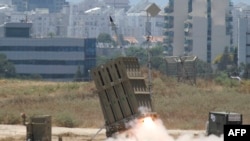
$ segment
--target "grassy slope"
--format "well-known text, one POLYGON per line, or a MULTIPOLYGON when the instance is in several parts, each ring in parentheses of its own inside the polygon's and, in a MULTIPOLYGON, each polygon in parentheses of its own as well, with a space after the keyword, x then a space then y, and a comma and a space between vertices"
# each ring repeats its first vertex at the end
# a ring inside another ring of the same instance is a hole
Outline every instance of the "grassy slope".
MULTIPOLYGON (((94 127, 98 128, 103 126, 104 122, 98 97, 95 91, 94 83, 58 82, 27 81, 21 80, 12 80, 0 79, 0 124, 21 124, 20 112, 25 112, 28 116, 40 114, 47 114, 52 116, 52 122, 54 126, 81 127, 94 127)), ((155 110, 160 116, 167 128, 172 129, 204 129, 208 114, 209 111, 223 111, 238 112, 243 114, 244 124, 250 124, 250 82, 245 82, 241 85, 233 88, 220 86, 211 81, 198 80, 197 85, 193 86, 183 83, 177 83, 175 79, 165 77, 157 73, 153 73, 153 104, 155 110)))

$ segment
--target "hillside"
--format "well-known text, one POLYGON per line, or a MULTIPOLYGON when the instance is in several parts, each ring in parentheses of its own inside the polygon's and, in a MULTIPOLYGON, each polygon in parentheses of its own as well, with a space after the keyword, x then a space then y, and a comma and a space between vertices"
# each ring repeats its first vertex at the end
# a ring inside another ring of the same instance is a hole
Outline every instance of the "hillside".
MULTIPOLYGON (((24 112, 28 116, 40 114, 47 114, 52 116, 52 122, 53 126, 92 128, 99 128, 104 125, 104 121, 99 101, 98 96, 95 92, 95 86, 93 82, 54 82, 36 81, 24 80, 0 79, 0 124, 21 124, 20 113, 24 112)), ((245 81, 238 85, 232 87, 222 86, 217 84, 211 80, 206 81, 201 79, 197 80, 197 85, 195 86, 185 83, 178 83, 175 79, 164 76, 157 72, 153 72, 153 104, 155 111, 159 114, 167 129, 192 129, 197 130, 205 128, 205 123, 208 117, 208 111, 219 111, 238 112, 243 114, 244 124, 250 124, 250 86, 250 81, 245 81)))

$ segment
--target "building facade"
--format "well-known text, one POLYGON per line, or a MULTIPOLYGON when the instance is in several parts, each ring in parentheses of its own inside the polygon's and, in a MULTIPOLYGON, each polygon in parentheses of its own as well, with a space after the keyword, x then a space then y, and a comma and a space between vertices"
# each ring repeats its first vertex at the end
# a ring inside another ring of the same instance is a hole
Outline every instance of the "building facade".
MULTIPOLYGON (((41 76, 44 80, 61 81, 73 81, 78 68, 80 68, 83 75, 82 79, 86 80, 90 79, 89 74, 89 70, 96 66, 96 39, 94 38, 89 39, 77 38, 29 38, 25 36, 23 37, 17 36, 19 37, 8 36, 10 37, 6 37, 0 38, 0 52, 6 55, 8 60, 14 64, 17 74, 21 76, 28 76, 37 75, 41 76)), ((11 33, 4 33, 8 35, 12 35, 16 32, 18 32, 22 29, 25 24, 30 24, 28 23, 21 23, 22 25, 21 27, 19 23, 14 23, 10 26, 13 28, 11 33), (13 26, 16 25, 16 27, 13 26)), ((5 32, 10 32, 10 30, 6 30, 5 32)))
POLYGON ((234 31, 234 36, 233 34, 234 40, 234 46, 238 47, 238 63, 237 61, 238 66, 241 66, 241 64, 248 65, 250 64, 250 6, 247 5, 243 3, 239 3, 239 4, 234 6, 233 10, 233 14, 234 24, 233 23, 234 31))
POLYGON ((165 12, 161 11, 155 16, 151 18, 150 13, 148 17, 147 14, 147 13, 145 9, 150 5, 152 4, 151 2, 143 0, 144 1, 141 1, 137 4, 130 8, 126 13, 127 14, 121 14, 116 16, 116 23, 118 23, 120 30, 121 28, 121 33, 125 36, 130 37, 134 37, 139 41, 137 42, 142 43, 146 41, 145 35, 146 36, 150 34, 153 38, 159 37, 162 37, 163 33, 164 20, 163 13, 165 12), (148 27, 146 26, 147 24, 147 22, 149 22, 148 27))
POLYGON ((165 35, 164 46, 168 49, 169 55, 179 56, 182 55, 193 55, 198 56, 198 58, 209 63, 210 63, 219 55, 223 53, 225 47, 231 47, 232 41, 232 24, 231 5, 230 0, 222 0, 218 1, 214 0, 189 0, 185 1, 179 0, 169 0, 169 5, 165 9, 165 30, 164 37, 165 35))
POLYGON ((128 10, 130 6, 129 5, 129 0, 104 0, 104 2, 105 4, 115 8, 124 8, 122 9, 128 10))
POLYGON ((250 63, 250 17, 242 17, 238 19, 238 37, 238 65, 242 64, 249 65, 250 63))
POLYGON ((70 4, 64 0, 12 0, 12 4, 16 6, 16 10, 21 12, 25 11, 29 11, 34 10, 37 8, 45 8, 49 9, 50 14, 51 13, 60 12, 62 10, 63 6, 68 5, 70 4))

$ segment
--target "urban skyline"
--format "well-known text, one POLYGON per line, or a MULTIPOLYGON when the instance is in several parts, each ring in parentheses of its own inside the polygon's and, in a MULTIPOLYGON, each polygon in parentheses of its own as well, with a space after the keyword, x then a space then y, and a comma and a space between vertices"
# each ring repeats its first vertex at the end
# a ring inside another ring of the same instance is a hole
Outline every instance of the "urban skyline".
MULTIPOLYGON (((167 1, 168 3, 168 0, 150 0, 148 1, 154 2, 158 5, 163 5, 164 6, 167 1)), ((241 3, 242 2, 243 3, 250 4, 250 1, 248 0, 233 0, 231 1, 235 4, 241 3)), ((139 2, 141 0, 130 0, 130 3, 133 5, 139 2)), ((65 0, 69 2, 74 2, 75 3, 83 1, 84 0, 65 0)))

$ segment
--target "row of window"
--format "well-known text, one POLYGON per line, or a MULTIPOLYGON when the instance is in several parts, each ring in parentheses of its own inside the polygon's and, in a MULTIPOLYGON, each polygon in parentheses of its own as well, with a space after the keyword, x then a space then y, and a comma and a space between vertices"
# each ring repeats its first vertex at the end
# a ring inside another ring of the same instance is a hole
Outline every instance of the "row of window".
POLYGON ((13 64, 18 65, 84 65, 85 63, 85 61, 83 60, 8 60, 11 61, 13 64))
POLYGON ((211 51, 212 49, 211 45, 211 41, 212 29, 211 31, 212 27, 212 23, 211 10, 212 9, 211 6, 211 0, 207 0, 207 5, 208 3, 207 10, 208 25, 207 27, 208 31, 207 29, 207 43, 208 41, 207 46, 207 62, 210 63, 211 63, 211 53, 212 55, 211 51))
MULTIPOLYGON (((42 77, 44 79, 70 79, 74 78, 75 74, 33 74, 34 75, 38 75, 42 77)), ((18 74, 21 76, 24 76, 29 77, 33 75, 31 74, 23 73, 18 74)))
POLYGON ((192 12, 192 0, 189 0, 188 3, 188 13, 192 12))
POLYGON ((0 51, 44 51, 61 52, 76 52, 80 51, 82 52, 84 51, 84 47, 79 47, 71 46, 65 47, 49 46, 1 46, 0 49, 0 51))

